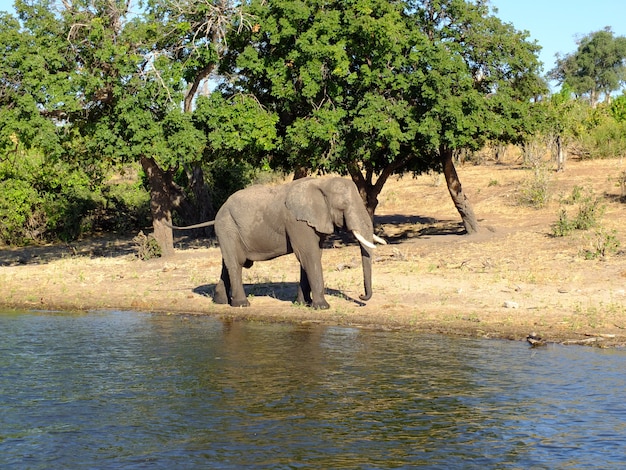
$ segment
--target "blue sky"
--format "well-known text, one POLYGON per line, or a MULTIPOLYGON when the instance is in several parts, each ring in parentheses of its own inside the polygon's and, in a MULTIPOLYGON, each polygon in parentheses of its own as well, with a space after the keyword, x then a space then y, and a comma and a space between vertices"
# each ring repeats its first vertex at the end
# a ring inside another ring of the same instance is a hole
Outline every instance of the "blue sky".
MULTIPOLYGON (((529 31, 531 39, 537 40, 543 48, 539 58, 544 64, 544 73, 555 67, 555 53, 567 54, 575 51, 577 46, 576 39, 605 27, 609 25, 617 36, 626 36, 626 0, 490 0, 491 6, 498 9, 497 16, 507 23, 511 23, 519 30, 525 30, 529 31)), ((12 11, 13 0, 0 0, 0 11, 12 11)))
POLYGON ((498 9, 497 16, 507 23, 512 23, 516 29, 529 31, 531 39, 536 40, 543 47, 539 58, 544 64, 544 73, 555 67, 555 53, 567 54, 573 52, 577 49, 576 40, 581 37, 610 26, 616 36, 626 36, 626 0, 491 0, 490 5, 498 9))

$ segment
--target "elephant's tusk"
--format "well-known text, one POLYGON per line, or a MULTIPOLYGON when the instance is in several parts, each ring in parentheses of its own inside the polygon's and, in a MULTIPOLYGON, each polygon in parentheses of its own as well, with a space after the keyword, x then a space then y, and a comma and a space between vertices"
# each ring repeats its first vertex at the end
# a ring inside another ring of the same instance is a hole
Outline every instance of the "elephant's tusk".
POLYGON ((382 245, 386 245, 388 243, 385 240, 378 236, 374 234, 373 236, 373 240, 378 243, 382 245))
POLYGON ((356 239, 364 246, 370 249, 375 249, 376 247, 374 244, 366 240, 360 233, 353 229, 353 233, 356 239))

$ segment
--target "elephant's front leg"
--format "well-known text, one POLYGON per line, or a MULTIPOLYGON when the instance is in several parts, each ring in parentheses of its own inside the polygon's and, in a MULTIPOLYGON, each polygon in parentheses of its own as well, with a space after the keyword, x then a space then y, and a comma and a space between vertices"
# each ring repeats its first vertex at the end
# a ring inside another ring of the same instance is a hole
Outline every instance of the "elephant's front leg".
POLYGON ((321 261, 321 250, 318 249, 312 253, 308 252, 303 254, 299 257, 301 265, 301 276, 298 294, 298 302, 309 304, 316 309, 327 309, 330 307, 324 296, 324 285, 321 261))
POLYGON ((301 276, 297 301, 304 304, 310 305, 314 308, 319 309, 328 309, 329 305, 324 298, 324 285, 321 261, 322 252, 321 245, 321 236, 304 221, 297 221, 287 227, 287 231, 291 245, 293 251, 301 265, 301 276))
POLYGON ((296 303, 303 305, 311 305, 312 301, 311 294, 311 289, 306 272, 301 265, 300 274, 300 281, 298 287, 298 293, 296 303))

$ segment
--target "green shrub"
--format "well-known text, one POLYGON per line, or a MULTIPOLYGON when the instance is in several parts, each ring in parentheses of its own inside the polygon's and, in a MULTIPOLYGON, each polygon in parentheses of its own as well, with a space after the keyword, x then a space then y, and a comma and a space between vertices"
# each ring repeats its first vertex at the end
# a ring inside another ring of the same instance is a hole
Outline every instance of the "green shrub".
POLYGON ((598 226, 601 218, 604 213, 605 207, 602 203, 600 198, 595 196, 591 189, 585 189, 579 186, 575 186, 572 190, 572 194, 568 197, 561 200, 561 204, 572 205, 576 205, 575 216, 571 217, 566 209, 562 207, 559 212, 558 220, 552 227, 552 235, 556 237, 560 237, 568 235, 575 230, 588 230, 598 226))
POLYGON ((117 184, 105 184, 89 175, 84 171, 61 161, 49 161, 36 152, 21 152, 8 159, 0 160, 0 244, 20 245, 60 240, 69 241, 97 231, 111 231, 128 232, 144 227, 149 219, 149 196, 138 178, 117 184))
POLYGON ((26 244, 28 240, 41 241, 47 225, 47 216, 42 206, 43 200, 37 191, 25 181, 17 179, 8 179, 0 182, 0 241, 8 244, 17 245, 26 244))
POLYGON ((589 238, 590 248, 583 250, 583 256, 587 259, 592 259, 605 258, 610 255, 617 253, 620 246, 620 242, 617 238, 617 230, 607 231, 601 228, 595 232, 594 236, 589 238))
POLYGON ((556 223, 552 227, 552 235, 556 237, 563 237, 569 235, 574 229, 574 224, 569 218, 565 209, 560 209, 558 219, 556 223))
POLYGON ((587 124, 575 137, 576 152, 582 159, 599 159, 620 157, 626 154, 626 121, 619 121, 615 119, 600 107, 593 114, 593 119, 589 119, 587 124))

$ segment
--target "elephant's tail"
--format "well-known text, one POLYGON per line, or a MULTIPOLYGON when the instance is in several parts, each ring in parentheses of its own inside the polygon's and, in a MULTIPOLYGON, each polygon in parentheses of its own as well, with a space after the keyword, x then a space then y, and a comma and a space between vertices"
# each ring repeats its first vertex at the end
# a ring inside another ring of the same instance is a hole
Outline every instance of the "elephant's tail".
POLYGON ((171 224, 166 221, 163 222, 164 225, 172 229, 179 230, 187 230, 201 228, 211 226, 213 226, 215 223, 214 219, 213 221, 209 221, 193 225, 181 227, 179 226, 175 226, 171 224))

